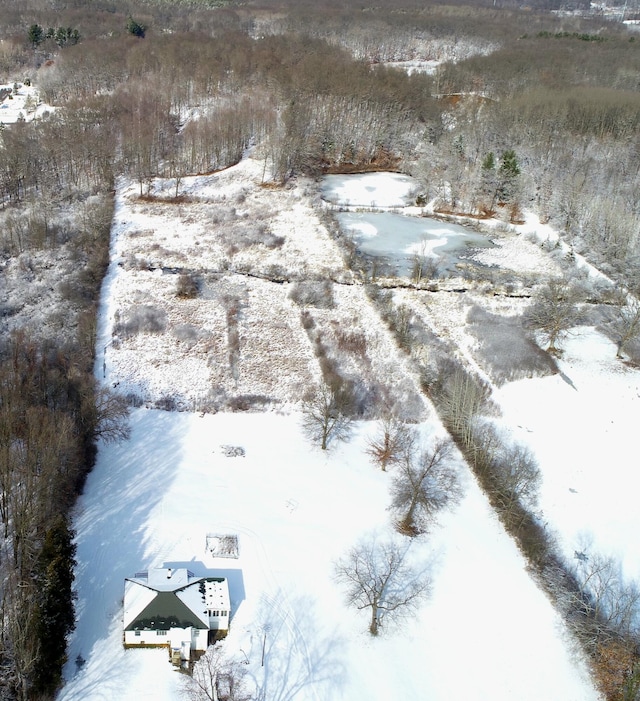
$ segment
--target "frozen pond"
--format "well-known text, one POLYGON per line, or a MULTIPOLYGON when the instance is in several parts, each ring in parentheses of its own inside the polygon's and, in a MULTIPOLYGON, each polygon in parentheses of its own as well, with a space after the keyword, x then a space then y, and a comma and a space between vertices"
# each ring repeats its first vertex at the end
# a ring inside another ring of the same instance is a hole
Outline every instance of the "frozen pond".
POLYGON ((410 176, 398 173, 388 172, 374 172, 370 173, 343 175, 326 175, 323 179, 321 189, 322 197, 327 201, 338 206, 387 208, 396 207, 403 207, 415 204, 415 199, 421 188, 419 182, 410 176))
POLYGON ((322 197, 334 205, 351 209, 337 214, 342 231, 354 240, 360 252, 376 259, 383 271, 409 277, 416 256, 431 258, 440 272, 453 272, 457 263, 463 258, 468 258, 473 248, 488 248, 493 245, 487 237, 455 224, 440 221, 432 218, 399 214, 397 209, 416 214, 420 210, 414 207, 416 196, 422 191, 419 181, 407 175, 390 172, 377 172, 358 174, 324 176, 321 188, 322 197), (358 212, 356 208, 366 208, 380 211, 358 212))
POLYGON ((337 215, 342 230, 353 239, 359 251, 367 255, 374 257, 396 271, 398 275, 409 276, 416 256, 434 258, 440 272, 454 272, 456 263, 469 255, 471 249, 491 247, 493 245, 487 237, 455 224, 440 221, 426 217, 411 217, 389 212, 372 212, 366 213, 344 212, 337 215))

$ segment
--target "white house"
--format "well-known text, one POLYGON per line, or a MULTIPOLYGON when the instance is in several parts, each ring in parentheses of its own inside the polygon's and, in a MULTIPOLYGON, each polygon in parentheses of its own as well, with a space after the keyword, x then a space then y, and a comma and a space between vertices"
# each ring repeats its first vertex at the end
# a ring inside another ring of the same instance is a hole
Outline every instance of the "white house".
POLYGON ((125 579, 124 606, 124 647, 169 647, 174 658, 179 652, 181 659, 188 660, 191 656, 191 651, 202 652, 206 651, 212 634, 229 630, 230 602, 228 584, 226 578, 206 577, 196 577, 188 569, 156 568, 125 579))

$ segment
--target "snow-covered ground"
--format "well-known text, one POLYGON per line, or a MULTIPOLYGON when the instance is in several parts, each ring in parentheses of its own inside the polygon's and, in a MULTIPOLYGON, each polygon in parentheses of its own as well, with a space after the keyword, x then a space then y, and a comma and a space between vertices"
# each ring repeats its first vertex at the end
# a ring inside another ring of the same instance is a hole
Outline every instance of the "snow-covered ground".
MULTIPOLYGON (((401 628, 385 630, 378 639, 368 636, 366 615, 348 608, 332 575, 332 563, 364 534, 392 532, 388 510, 390 474, 376 470, 365 453, 367 437, 375 431, 375 422, 357 423, 350 440, 322 452, 305 437, 291 397, 289 370, 280 366, 267 373, 289 401, 266 413, 169 413, 143 407, 133 410, 131 439, 118 445, 102 445, 76 512, 78 617, 59 701, 179 699, 185 678, 172 670, 165 651, 122 649, 123 578, 164 563, 184 564, 196 574, 225 569, 231 585, 233 615, 226 647, 243 659, 260 698, 290 701, 413 699, 483 701, 594 701, 599 697, 550 600, 535 586, 513 541, 504 532, 463 461, 458 462, 466 497, 452 510, 443 514, 429 537, 417 540, 413 556, 428 565, 433 591, 416 616, 401 628), (236 560, 212 560, 205 550, 205 539, 208 532, 239 534, 241 556, 236 560), (243 446, 245 457, 226 457, 223 446, 243 446), (267 639, 264 667, 260 662, 265 630, 267 639)), ((224 314, 215 312, 230 273, 228 269, 207 281, 209 306, 198 320, 181 318, 192 311, 173 295, 174 275, 162 272, 165 261, 175 259, 177 267, 209 272, 227 257, 233 268, 237 252, 218 252, 221 238, 212 217, 222 215, 233 196, 237 215, 254 200, 267 211, 277 211, 268 221, 272 230, 284 221, 279 257, 285 269, 340 273, 340 254, 300 188, 276 192, 258 187, 251 161, 214 178, 184 181, 191 201, 184 204, 140 203, 123 183, 118 191, 111 265, 105 282, 99 328, 97 375, 107 383, 150 397, 216 382, 209 369, 227 358, 212 342, 206 353, 167 348, 163 334, 145 333, 113 345, 115 319, 137 300, 164 309, 169 325, 189 324, 225 341, 224 314), (157 258, 146 268, 131 264, 132 246, 139 246, 134 255, 157 258)), ((330 309, 312 309, 316 322, 328 329, 366 327, 367 353, 376 377, 395 372, 394 381, 408 397, 416 385, 410 369, 357 287, 340 288, 330 309)), ((251 287, 241 324, 244 340, 251 339, 249 318, 268 340, 278 327, 288 327, 285 349, 297 354, 309 342, 287 295, 264 298, 281 304, 266 304, 252 317, 251 287)), ((500 396, 506 421, 538 432, 530 435, 547 440, 535 414, 525 414, 518 389, 507 385, 500 396)), ((251 392, 255 378, 273 358, 268 342, 254 352, 242 391, 251 392)), ((260 271, 272 250, 259 243, 245 250, 245 263, 260 271)), ((313 382, 318 369, 307 346, 297 383, 313 382)), ((421 428, 426 437, 443 431, 425 399, 421 428)), ((554 396, 554 413, 574 389, 556 377, 530 382, 557 381, 563 385, 554 396)), ((592 420, 589 437, 606 439, 607 422, 592 420)), ((588 369, 583 374, 564 370, 579 389, 590 384, 588 369)), ((385 178, 376 178, 380 183, 366 193, 372 203, 383 197, 385 178)), ((585 485, 567 474, 566 483, 582 500, 585 485)), ((603 515, 614 508, 602 502, 603 515)))
POLYGON ((394 61, 386 62, 385 65, 403 70, 409 75, 424 73, 430 75, 434 75, 441 64, 444 63, 440 60, 409 60, 405 61, 394 61))
POLYGON ((372 640, 366 631, 367 617, 347 608, 332 577, 332 562, 369 530, 389 531, 389 476, 372 467, 362 449, 371 425, 359 425, 350 443, 338 445, 327 454, 311 446, 301 433, 298 414, 234 414, 201 415, 138 409, 132 414, 132 440, 117 446, 101 446, 97 467, 90 476, 75 519, 78 536, 78 627, 71 641, 68 680, 59 701, 177 699, 184 679, 172 670, 166 652, 122 649, 122 598, 124 578, 153 565, 183 563, 196 574, 215 569, 228 571, 234 613, 226 646, 249 657, 249 671, 267 698, 353 701, 391 698, 564 700, 586 701, 596 698, 582 662, 573 656, 559 619, 544 596, 532 582, 512 541, 505 535, 473 480, 465 473, 466 498, 419 547, 419 558, 428 562, 434 591, 415 619, 372 640), (238 533, 241 554, 238 560, 211 560, 205 551, 206 532, 238 533), (260 667, 262 631, 268 623, 271 627, 265 668, 260 667), (246 457, 225 457, 222 445, 243 446, 246 457), (87 662, 78 672, 74 661, 79 653, 87 662))
POLYGON ((11 94, 4 98, 0 104, 0 123, 5 124, 12 124, 23 118, 26 121, 30 121, 40 116, 46 112, 51 112, 54 108, 41 102, 37 88, 31 85, 26 85, 22 83, 10 83, 6 84, 0 84, 0 90, 9 90, 11 94))
POLYGON ((637 547, 637 535, 640 529, 640 512, 637 507, 637 449, 635 432, 640 414, 640 371, 617 360, 615 344, 591 327, 577 327, 564 345, 565 350, 559 364, 562 375, 521 380, 508 384, 495 392, 494 397, 502 409, 501 424, 508 428, 514 439, 531 446, 537 457, 544 476, 540 498, 540 507, 544 519, 558 535, 568 557, 573 558, 575 554, 612 556, 620 563, 627 578, 640 582, 640 554, 637 547))
POLYGON ((419 183, 410 176, 399 173, 386 173, 382 172, 348 175, 328 175, 323 178, 321 189, 322 195, 327 201, 339 206, 356 207, 394 208, 407 206, 415 203, 415 198, 421 189, 419 183))

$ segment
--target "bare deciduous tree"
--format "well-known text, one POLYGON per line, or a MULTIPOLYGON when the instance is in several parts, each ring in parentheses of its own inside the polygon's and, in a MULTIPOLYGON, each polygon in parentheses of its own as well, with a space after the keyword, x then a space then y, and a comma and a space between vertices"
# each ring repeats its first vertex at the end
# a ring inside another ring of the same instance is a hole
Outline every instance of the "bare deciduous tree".
POLYGON ((428 254, 427 240, 423 239, 411 259, 411 279, 414 285, 419 286, 423 279, 434 278, 437 274, 437 259, 428 254))
POLYGON ((628 298, 625 304, 618 308, 614 317, 609 324, 609 328, 614 336, 617 346, 617 352, 616 357, 621 359, 629 342, 640 336, 640 303, 634 298, 628 298))
POLYGON ((485 486, 496 499, 501 511, 508 516, 516 516, 519 506, 525 509, 533 509, 537 504, 541 475, 535 456, 529 448, 521 444, 505 444, 504 439, 492 424, 484 421, 476 421, 473 426, 472 435, 472 446, 475 469, 483 475, 485 486))
POLYGON ((536 506, 541 477, 535 456, 529 448, 519 444, 515 444, 504 449, 494 462, 498 480, 501 487, 503 506, 508 510, 517 502, 528 509, 536 506))
POLYGON ((445 363, 439 370, 438 385, 438 399, 441 415, 449 430, 459 435, 469 445, 471 440, 473 418, 488 404, 491 392, 490 386, 481 379, 466 371, 461 365, 445 363))
POLYGON ((192 701, 249 701, 253 695, 248 692, 245 679, 246 671, 242 663, 226 656, 223 648, 219 643, 208 649, 206 653, 197 661, 193 667, 191 676, 186 679, 186 695, 192 701))
POLYGON ((569 329, 579 321, 579 316, 576 304, 577 296, 574 289, 567 280, 560 278, 555 278, 550 280, 539 289, 533 303, 527 313, 527 319, 532 326, 540 330, 548 344, 547 350, 553 354, 560 354, 558 344, 567 336, 569 329))
POLYGON ((383 419, 378 433, 368 441, 366 452, 381 470, 386 471, 387 466, 395 464, 400 460, 413 438, 411 429, 390 412, 383 419))
POLYGON ((331 440, 336 439, 344 440, 348 435, 350 424, 349 410, 350 400, 346 391, 332 387, 323 382, 315 391, 311 391, 304 397, 302 405, 303 419, 303 427, 313 440, 319 441, 323 450, 327 449, 331 440))
POLYGON ((640 590, 635 582, 624 578, 621 565, 615 558, 597 553, 591 554, 582 552, 577 554, 576 574, 580 587, 581 601, 594 624, 612 634, 619 635, 626 639, 636 639, 640 630, 640 590))
POLYGON ((360 610, 367 610, 370 614, 369 632, 374 636, 378 634, 381 627, 386 620, 396 620, 411 615, 429 592, 430 580, 427 572, 411 566, 407 560, 410 544, 396 539, 379 539, 372 535, 360 542, 335 564, 335 580, 346 587, 347 602, 360 610))
POLYGON ((425 532, 436 512, 451 503, 459 500, 462 493, 457 471, 451 461, 453 445, 449 439, 438 439, 430 449, 417 449, 412 445, 408 446, 395 474, 392 486, 392 511, 398 514, 397 527, 404 534, 414 536, 425 532))
POLYGON ((94 424, 93 436, 107 442, 116 442, 128 439, 130 434, 130 429, 128 421, 129 415, 129 409, 126 398, 104 386, 96 387, 92 406, 84 406, 87 416, 94 424))

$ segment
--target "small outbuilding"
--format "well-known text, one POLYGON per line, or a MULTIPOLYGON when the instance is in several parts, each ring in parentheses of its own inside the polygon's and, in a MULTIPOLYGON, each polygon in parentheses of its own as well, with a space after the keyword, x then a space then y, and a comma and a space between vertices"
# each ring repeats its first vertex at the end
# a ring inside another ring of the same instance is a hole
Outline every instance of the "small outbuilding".
POLYGON ((192 653, 198 654, 204 652, 214 637, 225 634, 229 627, 230 605, 228 582, 224 577, 198 577, 185 568, 172 569, 163 567, 137 573, 134 577, 125 579, 124 604, 124 647, 169 647, 174 662, 179 656, 182 661, 191 659, 192 653))

